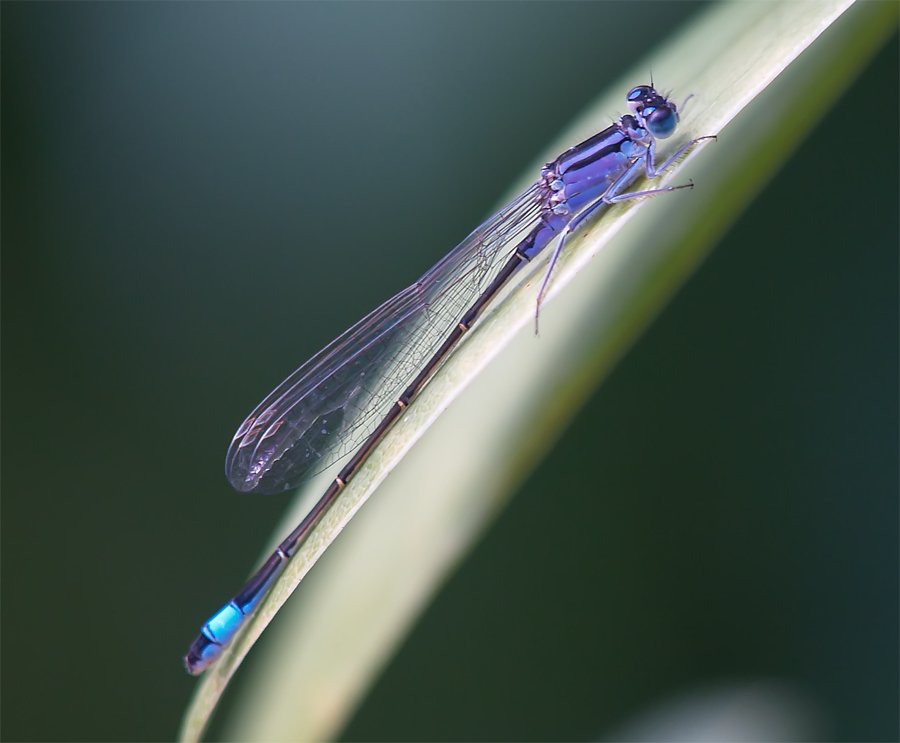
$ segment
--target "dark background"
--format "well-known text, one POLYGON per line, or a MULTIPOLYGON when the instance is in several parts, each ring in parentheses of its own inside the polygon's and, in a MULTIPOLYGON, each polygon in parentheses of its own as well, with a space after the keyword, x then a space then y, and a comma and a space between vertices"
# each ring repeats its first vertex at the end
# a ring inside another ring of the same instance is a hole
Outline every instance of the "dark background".
MULTIPOLYGON (((179 660, 203 620, 233 592, 258 555, 286 500, 235 495, 221 473, 226 445, 246 413, 293 368, 377 304, 415 279, 483 218, 538 150, 642 53, 702 6, 694 4, 2 4, 2 737, 7 740, 147 740, 172 738, 194 685, 179 660)), ((730 681, 773 679, 795 684, 828 713, 825 738, 897 739, 898 715, 898 56, 896 36, 750 209, 597 394, 431 607, 345 731, 347 739, 590 739, 673 694, 730 681), (531 549, 537 534, 559 537, 552 559, 531 549)))

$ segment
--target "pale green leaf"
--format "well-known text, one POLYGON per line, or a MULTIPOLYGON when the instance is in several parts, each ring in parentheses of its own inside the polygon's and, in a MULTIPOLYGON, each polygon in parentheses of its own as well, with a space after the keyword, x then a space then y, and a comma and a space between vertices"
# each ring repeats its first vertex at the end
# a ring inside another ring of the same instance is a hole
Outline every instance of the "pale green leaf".
MULTIPOLYGON (((203 678, 183 724, 182 740, 198 740, 228 681, 250 648, 315 562, 390 472, 378 495, 305 582, 303 601, 287 605, 241 702, 231 735, 240 740, 323 740, 337 733, 438 587, 589 394, 704 257, 732 221, 897 25, 895 3, 821 2, 728 3, 712 7, 630 71, 535 161, 510 196, 534 180, 541 164, 600 129, 624 108, 624 94, 654 70, 667 88, 694 95, 677 136, 660 151, 664 155, 691 137, 718 133, 719 141, 701 147, 661 181, 696 184, 695 190, 616 206, 572 239, 555 272, 541 320, 541 339, 533 335, 534 302, 544 263, 514 281, 504 297, 486 313, 364 465, 291 563, 246 631, 203 678)), ((282 529, 288 532, 325 486, 321 480, 312 483, 282 529)))

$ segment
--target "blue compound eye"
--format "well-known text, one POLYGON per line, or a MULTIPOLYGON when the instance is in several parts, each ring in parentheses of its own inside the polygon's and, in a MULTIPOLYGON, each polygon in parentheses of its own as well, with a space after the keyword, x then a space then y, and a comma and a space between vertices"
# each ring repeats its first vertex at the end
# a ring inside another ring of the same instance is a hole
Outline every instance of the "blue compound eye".
POLYGON ((677 117, 674 111, 670 108, 661 108, 653 109, 649 114, 645 115, 645 119, 649 132, 656 138, 663 139, 672 135, 675 130, 677 123, 677 117))
POLYGON ((642 85, 634 88, 630 91, 627 97, 628 102, 631 103, 641 100, 647 100, 656 95, 655 91, 650 86, 642 85))

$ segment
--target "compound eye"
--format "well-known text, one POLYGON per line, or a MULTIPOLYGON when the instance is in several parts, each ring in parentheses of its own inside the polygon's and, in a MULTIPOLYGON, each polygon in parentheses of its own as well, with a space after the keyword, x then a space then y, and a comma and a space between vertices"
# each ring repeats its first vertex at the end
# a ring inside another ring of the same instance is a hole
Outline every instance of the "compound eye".
POLYGON ((643 98, 647 97, 648 93, 652 90, 649 86, 637 86, 628 93, 627 100, 631 103, 641 100, 643 98))
POLYGON ((639 86, 632 89, 629 93, 627 97, 628 106, 632 113, 640 115, 643 109, 651 97, 652 89, 647 86, 639 86))
POLYGON ((674 133, 677 123, 677 117, 675 113, 671 108, 664 107, 652 110, 645 118, 648 130, 654 138, 663 139, 669 137, 674 133))

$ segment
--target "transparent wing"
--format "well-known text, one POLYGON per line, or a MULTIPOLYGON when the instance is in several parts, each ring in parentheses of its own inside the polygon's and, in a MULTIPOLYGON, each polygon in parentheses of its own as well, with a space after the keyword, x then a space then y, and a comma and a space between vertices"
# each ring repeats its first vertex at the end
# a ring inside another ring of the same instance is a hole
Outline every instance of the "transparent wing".
POLYGON ((331 343, 294 372, 253 411, 235 434, 226 457, 226 474, 234 489, 243 492, 273 493, 292 488, 356 450, 372 432, 388 410, 476 298, 489 283, 519 240, 536 224, 544 202, 537 183, 479 227, 414 284, 393 297, 331 343))

